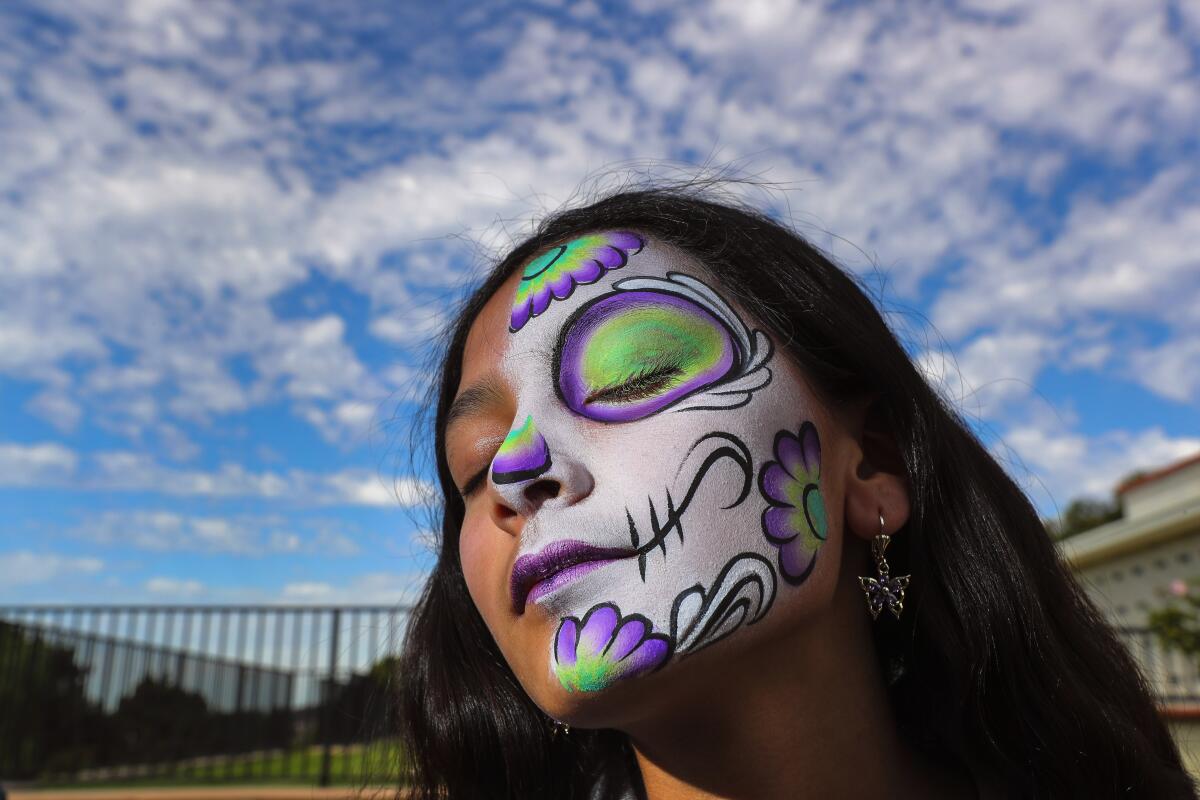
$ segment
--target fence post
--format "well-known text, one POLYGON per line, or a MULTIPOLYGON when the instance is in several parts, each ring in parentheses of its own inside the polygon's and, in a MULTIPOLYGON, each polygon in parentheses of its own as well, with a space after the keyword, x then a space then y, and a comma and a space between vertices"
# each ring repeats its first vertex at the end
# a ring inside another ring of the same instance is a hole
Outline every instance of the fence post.
POLYGON ((319 784, 323 787, 330 786, 331 779, 333 725, 332 714, 335 697, 337 657, 338 649, 338 637, 340 626, 340 607, 333 610, 329 665, 327 684, 327 693, 322 712, 323 726, 323 749, 322 764, 319 784))

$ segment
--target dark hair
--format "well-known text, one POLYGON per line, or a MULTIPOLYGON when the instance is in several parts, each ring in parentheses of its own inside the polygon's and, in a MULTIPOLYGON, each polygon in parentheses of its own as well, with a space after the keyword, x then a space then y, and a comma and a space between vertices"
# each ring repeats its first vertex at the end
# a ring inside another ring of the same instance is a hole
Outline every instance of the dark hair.
POLYGON ((502 260, 463 303, 449 331, 433 396, 437 474, 443 497, 437 562, 411 617, 401 669, 403 738, 411 768, 415 800, 485 798, 586 798, 602 775, 637 777, 626 736, 614 730, 573 730, 568 737, 551 737, 547 717, 529 699, 510 670, 468 594, 457 551, 464 507, 444 459, 443 422, 459 385, 466 334, 484 304, 511 273, 541 249, 599 229, 628 229, 665 241, 695 256, 775 338, 825 398, 873 397, 873 411, 892 434, 904 461, 910 493, 911 519, 895 538, 893 571, 912 574, 909 601, 899 621, 874 627, 876 649, 885 670, 901 662, 905 668, 888 690, 905 739, 935 755, 959 754, 990 770, 1015 797, 1195 797, 1193 785, 1135 663, 1073 578, 1027 497, 916 368, 872 301, 850 276, 800 236, 764 215, 692 189, 653 188, 619 192, 549 217, 502 260))

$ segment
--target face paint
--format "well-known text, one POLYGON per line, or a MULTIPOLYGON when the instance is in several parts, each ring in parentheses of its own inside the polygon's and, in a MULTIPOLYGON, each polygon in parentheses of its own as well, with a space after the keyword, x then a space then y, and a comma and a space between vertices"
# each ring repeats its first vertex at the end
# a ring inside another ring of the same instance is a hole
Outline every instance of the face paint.
POLYGON ((493 487, 524 519, 511 582, 513 616, 494 625, 552 623, 544 644, 553 683, 572 693, 588 693, 665 669, 694 652, 738 636, 767 615, 783 591, 794 592, 812 576, 827 529, 820 483, 820 449, 816 426, 806 419, 817 403, 808 388, 789 370, 776 375, 770 366, 774 347, 764 331, 753 328, 704 276, 704 269, 678 250, 654 241, 622 242, 607 233, 607 246, 639 256, 621 266, 620 279, 606 282, 593 266, 554 286, 532 280, 581 263, 581 253, 596 253, 597 237, 585 237, 533 259, 518 286, 510 336, 500 362, 523 422, 509 436, 492 466, 493 487), (557 481, 565 492, 534 507, 523 489, 537 477, 557 481), (544 302, 529 299, 543 289, 544 302))
POLYGON ((564 326, 564 335, 557 351, 556 369, 559 391, 566 406, 582 416, 601 421, 629 422, 650 415, 723 378, 733 366, 738 355, 731 334, 718 319, 692 300, 665 292, 629 291, 606 295, 581 308, 564 326))
POLYGON ((576 285, 594 283, 608 271, 620 268, 626 264, 630 255, 640 252, 644 243, 640 236, 626 232, 609 232, 584 236, 539 255, 526 265, 514 299, 509 326, 510 332, 517 332, 532 318, 544 313, 554 297, 563 301, 568 298, 576 285))
POLYGON ((546 472, 551 467, 551 459, 545 438, 535 429, 532 416, 527 416, 523 423, 509 432, 499 448, 491 466, 492 480, 498 484, 508 484, 531 480, 546 472))
POLYGON ((827 523, 824 503, 819 488, 821 452, 817 431, 811 422, 804 422, 796 435, 784 429, 776 434, 774 442, 774 461, 766 462, 759 474, 759 487, 769 506, 762 513, 761 526, 766 539, 779 548, 778 561, 781 574, 789 583, 800 584, 814 567, 817 551, 827 536, 827 523))
POLYGON ((606 602, 590 609, 581 621, 573 617, 563 618, 555 635, 554 658, 554 671, 562 686, 569 691, 589 692, 603 689, 617 680, 647 673, 663 665, 669 657, 671 644, 667 637, 651 632, 651 621, 639 615, 622 617, 616 606, 606 602))

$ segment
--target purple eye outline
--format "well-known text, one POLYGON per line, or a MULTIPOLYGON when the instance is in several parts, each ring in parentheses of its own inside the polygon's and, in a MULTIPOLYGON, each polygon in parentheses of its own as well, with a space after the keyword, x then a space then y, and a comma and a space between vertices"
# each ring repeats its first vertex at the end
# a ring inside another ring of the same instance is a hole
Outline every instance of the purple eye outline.
POLYGON ((772 370, 767 365, 774 352, 773 342, 764 331, 750 328, 724 299, 705 282, 685 273, 667 271, 666 278, 633 276, 614 282, 612 291, 591 299, 574 310, 558 331, 551 363, 551 375, 555 393, 564 406, 579 416, 598 422, 615 423, 636 421, 666 411, 735 409, 746 405, 756 391, 768 385, 772 379, 772 370), (567 339, 582 317, 596 304, 629 291, 659 294, 689 301, 715 319, 732 344, 733 362, 719 379, 699 386, 664 405, 639 416, 626 419, 603 419, 584 413, 569 402, 562 388, 561 379, 563 356, 567 339))
MULTIPOLYGON (((725 336, 732 354, 730 361, 718 378, 697 385, 690 390, 662 405, 654 406, 652 401, 661 396, 655 393, 649 397, 633 402, 606 407, 614 413, 619 413, 621 406, 633 408, 639 403, 650 403, 651 409, 639 415, 625 418, 605 418, 589 413, 581 402, 579 407, 566 397, 562 384, 563 357, 568 345, 568 340, 581 319, 598 304, 612 301, 615 297, 633 293, 629 290, 610 292, 590 300, 574 310, 559 331, 552 360, 552 373, 555 393, 564 406, 576 414, 590 420, 606 423, 633 422, 668 410, 698 393, 720 385, 729 375, 737 373, 743 360, 743 355, 739 347, 736 335, 723 320, 692 298, 682 293, 661 289, 637 290, 637 294, 646 296, 659 295, 672 299, 665 302, 676 307, 686 304, 694 307, 705 313, 725 336)), ((613 314, 625 310, 620 308, 601 318, 600 322, 607 321, 613 314)), ((594 328, 597 323, 588 327, 594 328)))

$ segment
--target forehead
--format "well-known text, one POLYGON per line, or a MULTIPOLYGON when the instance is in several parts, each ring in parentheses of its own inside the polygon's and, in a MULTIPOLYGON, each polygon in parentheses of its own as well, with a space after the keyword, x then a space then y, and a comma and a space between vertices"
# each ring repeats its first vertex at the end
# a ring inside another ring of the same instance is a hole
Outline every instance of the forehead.
POLYGON ((518 268, 486 303, 469 331, 464 350, 460 391, 491 373, 514 388, 533 372, 548 372, 563 324, 582 306, 611 291, 613 283, 631 277, 666 277, 669 272, 684 273, 707 281, 707 271, 698 260, 674 246, 640 234, 606 232, 573 239, 565 245, 545 249, 518 268))

